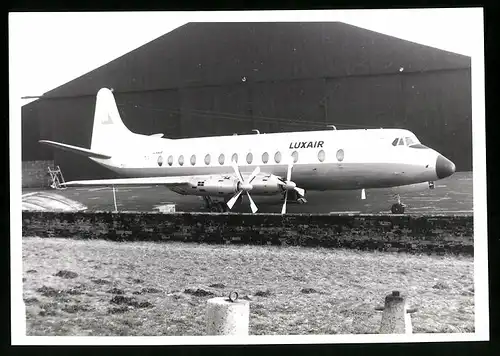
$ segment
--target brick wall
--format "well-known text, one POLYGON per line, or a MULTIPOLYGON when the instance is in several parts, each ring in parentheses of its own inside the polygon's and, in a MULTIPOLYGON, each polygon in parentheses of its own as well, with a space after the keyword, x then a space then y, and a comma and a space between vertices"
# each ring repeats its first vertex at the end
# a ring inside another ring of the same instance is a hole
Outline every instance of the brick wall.
POLYGON ((402 251, 409 252, 444 252, 473 254, 473 216, 451 216, 439 215, 420 217, 406 215, 402 216, 378 215, 320 215, 292 214, 288 215, 180 213, 166 214, 151 212, 122 212, 118 213, 98 212, 60 213, 50 212, 23 212, 23 236, 60 237, 83 239, 107 239, 119 241, 173 241, 217 243, 293 245, 354 248, 366 250, 402 251))
POLYGON ((48 173, 48 167, 54 168, 54 161, 22 161, 22 188, 45 188, 49 187, 50 177, 48 173))

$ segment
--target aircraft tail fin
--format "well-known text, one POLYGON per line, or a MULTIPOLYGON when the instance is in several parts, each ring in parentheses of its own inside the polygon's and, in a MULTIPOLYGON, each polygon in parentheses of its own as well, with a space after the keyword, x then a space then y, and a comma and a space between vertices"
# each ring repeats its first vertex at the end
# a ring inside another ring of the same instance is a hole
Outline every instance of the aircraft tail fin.
POLYGON ((114 147, 129 143, 130 138, 135 135, 125 126, 120 116, 114 96, 110 89, 103 88, 98 91, 96 101, 92 136, 90 149, 93 151, 102 152, 109 152, 112 147, 114 147))

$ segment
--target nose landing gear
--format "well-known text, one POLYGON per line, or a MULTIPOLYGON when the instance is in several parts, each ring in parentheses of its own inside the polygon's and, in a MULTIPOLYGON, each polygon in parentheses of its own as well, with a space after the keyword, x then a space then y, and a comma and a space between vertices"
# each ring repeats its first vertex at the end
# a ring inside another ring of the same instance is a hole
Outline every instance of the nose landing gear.
POLYGON ((397 203, 393 204, 391 208, 391 212, 394 214, 403 214, 406 206, 401 202, 400 195, 398 194, 396 194, 397 199, 397 203))
MULTIPOLYGON (((288 200, 289 203, 294 202, 299 204, 303 204, 307 203, 307 200, 302 196, 295 191, 289 191, 288 200)), ((283 193, 281 199, 284 200, 285 198, 285 193, 283 193)))

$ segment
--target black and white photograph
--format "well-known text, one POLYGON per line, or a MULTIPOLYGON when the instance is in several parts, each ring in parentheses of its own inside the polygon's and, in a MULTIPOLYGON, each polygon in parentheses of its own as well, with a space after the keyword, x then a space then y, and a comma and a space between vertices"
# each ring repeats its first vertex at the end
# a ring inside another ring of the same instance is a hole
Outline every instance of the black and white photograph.
POLYGON ((275 344, 473 341, 489 340, 487 249, 483 12, 481 8, 174 12, 10 12, 9 17, 12 344, 275 344))

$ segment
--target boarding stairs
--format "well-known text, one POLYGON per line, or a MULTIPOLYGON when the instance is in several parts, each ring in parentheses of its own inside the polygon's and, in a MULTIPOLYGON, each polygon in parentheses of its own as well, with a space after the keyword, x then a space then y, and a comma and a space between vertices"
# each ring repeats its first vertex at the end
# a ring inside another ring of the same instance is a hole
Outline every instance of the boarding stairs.
POLYGON ((52 169, 48 166, 48 172, 50 176, 50 181, 51 179, 50 186, 51 188, 59 190, 66 189, 65 182, 62 172, 59 166, 56 167, 58 168, 52 169))

